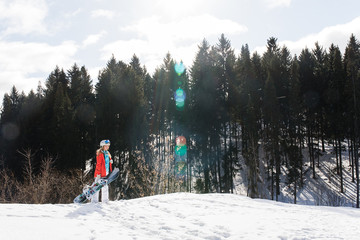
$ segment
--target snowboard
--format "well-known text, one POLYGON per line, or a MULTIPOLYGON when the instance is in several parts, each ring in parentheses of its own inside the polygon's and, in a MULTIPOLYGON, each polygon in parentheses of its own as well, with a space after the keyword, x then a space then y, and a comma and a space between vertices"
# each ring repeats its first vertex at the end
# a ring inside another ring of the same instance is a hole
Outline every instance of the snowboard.
POLYGON ((100 190, 104 186, 109 184, 119 177, 119 169, 117 168, 115 168, 110 174, 103 178, 101 178, 97 181, 96 181, 90 186, 88 186, 84 187, 83 192, 74 199, 74 203, 83 203, 87 200, 90 200, 94 194, 100 190))

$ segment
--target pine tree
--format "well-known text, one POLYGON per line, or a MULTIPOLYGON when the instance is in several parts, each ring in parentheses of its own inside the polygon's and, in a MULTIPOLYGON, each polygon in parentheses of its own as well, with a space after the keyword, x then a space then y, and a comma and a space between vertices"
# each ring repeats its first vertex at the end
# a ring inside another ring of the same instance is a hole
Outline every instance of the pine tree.
POLYGON ((138 123, 134 123, 135 128, 140 123, 142 127, 138 136, 140 140, 137 144, 138 144, 136 148, 141 149, 143 153, 145 158, 145 162, 147 163, 149 167, 152 165, 152 151, 151 144, 148 144, 153 140, 151 137, 150 126, 150 122, 152 117, 151 110, 152 104, 153 102, 154 84, 153 80, 147 72, 146 69, 141 67, 139 58, 135 55, 133 55, 130 65, 131 68, 139 79, 142 85, 138 87, 140 87, 144 98, 142 107, 139 109, 137 118, 142 121, 138 123))
POLYGON ((70 84, 69 93, 69 97, 72 105, 73 115, 71 121, 75 124, 72 130, 71 128, 73 139, 72 143, 76 145, 78 150, 73 153, 73 159, 74 167, 78 168, 85 169, 85 160, 91 158, 94 154, 95 145, 94 147, 95 138, 93 138, 94 132, 94 125, 95 115, 94 102, 95 98, 93 92, 92 82, 86 68, 83 66, 79 69, 75 63, 69 71, 68 69, 69 86, 70 84))
POLYGON ((328 107, 328 120, 332 131, 332 135, 338 150, 336 155, 338 155, 337 160, 339 159, 337 166, 337 172, 340 176, 340 192, 343 192, 343 182, 342 151, 341 142, 344 138, 343 115, 345 105, 344 100, 345 73, 343 69, 342 57, 340 51, 338 47, 332 44, 329 49, 328 68, 328 77, 329 85, 327 97, 329 106, 328 107))
POLYGON ((304 109, 305 120, 306 120, 305 124, 307 135, 310 161, 313 171, 313 178, 316 178, 315 171, 315 153, 313 139, 313 132, 315 132, 316 126, 316 108, 318 107, 319 99, 319 95, 316 90, 315 84, 314 67, 315 65, 313 56, 307 47, 301 51, 299 58, 299 79, 301 87, 300 97, 302 97, 302 105, 304 109))
POLYGON ((43 99, 39 94, 35 94, 32 89, 29 94, 24 98, 24 102, 20 111, 20 120, 22 123, 22 135, 21 148, 19 145, 19 149, 33 149, 35 152, 39 147, 41 143, 39 136, 39 128, 42 112, 43 99))
POLYGON ((1 142, 0 140, 4 161, 4 165, 15 172, 18 175, 21 171, 22 164, 16 156, 16 152, 18 148, 18 145, 21 141, 21 124, 19 115, 23 104, 24 99, 23 95, 19 94, 15 86, 13 86, 10 94, 5 93, 3 100, 3 108, 1 114, 0 122, 1 138, 1 142))
POLYGON ((71 101, 69 97, 69 80, 62 68, 56 67, 54 71, 48 77, 45 84, 45 98, 42 113, 43 111, 42 117, 40 120, 40 126, 39 130, 41 146, 44 152, 43 154, 49 154, 56 159, 56 166, 61 169, 68 169, 73 167, 72 152, 68 150, 75 145, 71 143, 73 126, 72 125, 72 120, 73 110, 71 101))
MULTIPOLYGON (((210 134, 213 124, 216 120, 216 116, 214 113, 216 106, 216 84, 212 69, 212 61, 210 57, 210 47, 207 41, 204 39, 200 45, 193 64, 191 68, 191 117, 192 121, 191 126, 193 126, 192 131, 194 135, 195 148, 193 150, 197 152, 199 159, 198 166, 200 167, 199 172, 203 172, 204 185, 204 189, 202 192, 208 193, 212 189, 210 184, 211 178, 210 171, 211 169, 209 140, 210 134)), ((220 186, 221 182, 217 182, 220 186)), ((217 142, 213 143, 217 145, 217 142)))
POLYGON ((358 97, 360 93, 359 78, 358 70, 360 67, 360 45, 354 35, 352 34, 345 50, 344 62, 346 74, 346 87, 345 92, 347 99, 346 106, 348 106, 347 111, 347 119, 348 126, 351 126, 349 130, 350 134, 350 138, 352 139, 353 145, 352 149, 354 158, 354 162, 352 164, 352 173, 354 173, 354 167, 356 171, 356 185, 357 191, 356 202, 356 206, 358 209, 360 204, 359 201, 359 162, 358 157, 359 137, 358 133, 359 125, 359 110, 358 97))
MULTIPOLYGON (((215 75, 214 76, 217 82, 215 95, 216 105, 214 112, 217 116, 218 120, 213 123, 213 129, 211 138, 216 138, 223 136, 222 142, 224 142, 224 150, 222 154, 223 158, 223 170, 224 174, 222 177, 224 186, 222 187, 225 192, 233 192, 234 184, 233 185, 234 169, 234 148, 232 143, 231 129, 232 122, 230 119, 230 106, 229 99, 230 89, 229 87, 231 83, 235 81, 235 56, 234 51, 231 47, 230 41, 222 34, 217 45, 212 49, 210 53, 215 61, 213 66, 215 75)), ((217 140, 212 142, 219 142, 217 140)))
POLYGON ((120 113, 122 105, 122 102, 119 102, 124 95, 125 90, 114 89, 114 83, 119 76, 119 65, 116 61, 113 55, 112 58, 107 62, 107 66, 100 72, 98 78, 98 82, 95 87, 96 100, 95 105, 96 116, 95 125, 95 136, 96 142, 100 142, 103 139, 112 139, 112 149, 116 150, 125 149, 125 139, 119 137, 115 139, 110 138, 113 136, 123 136, 125 127, 125 119, 120 118, 120 113), (115 111, 115 106, 118 106, 119 111, 115 111))
POLYGON ((324 137, 326 129, 326 123, 325 119, 326 109, 326 92, 328 88, 328 85, 326 71, 327 73, 326 65, 328 56, 325 50, 316 42, 315 45, 315 49, 313 49, 314 63, 314 76, 316 92, 318 92, 319 96, 319 103, 317 109, 317 120, 319 128, 318 134, 320 135, 322 142, 322 151, 325 152, 324 141, 324 137))
MULTIPOLYGON (((242 46, 241 52, 236 65, 239 82, 239 99, 237 103, 239 111, 237 115, 241 123, 242 135, 243 138, 242 143, 242 150, 248 169, 248 195, 251 197, 258 197, 259 195, 258 185, 259 173, 259 153, 258 155, 259 147, 258 142, 260 138, 260 105, 261 92, 262 88, 260 78, 260 76, 255 74, 256 70, 260 67, 260 58, 259 60, 255 54, 251 60, 248 45, 242 46)), ((230 88, 234 88, 238 86, 233 86, 230 88)))
POLYGON ((301 132, 302 124, 302 120, 300 92, 299 71, 299 66, 296 54, 292 62, 290 75, 289 90, 289 100, 288 107, 289 105, 288 134, 289 147, 285 150, 289 158, 289 162, 288 183, 293 185, 294 192, 294 203, 296 204, 297 191, 297 187, 302 185, 303 180, 302 179, 302 136, 301 132))
MULTIPOLYGON (((263 56, 263 65, 266 70, 267 74, 264 90, 264 116, 265 134, 265 138, 266 149, 269 154, 270 160, 270 167, 272 178, 272 188, 274 179, 273 177, 275 168, 275 195, 277 201, 280 193, 280 171, 281 161, 279 145, 280 145, 280 137, 281 121, 280 105, 279 105, 277 92, 276 83, 280 78, 280 50, 277 44, 277 39, 271 37, 268 41, 267 52, 263 56)), ((272 200, 274 191, 271 190, 272 196, 272 200)))
POLYGON ((152 127, 156 117, 155 114, 155 99, 156 87, 156 83, 153 77, 151 77, 149 73, 148 74, 145 67, 143 68, 144 74, 143 78, 144 82, 144 94, 146 109, 146 123, 147 121, 146 131, 143 132, 145 140, 145 144, 143 144, 144 149, 145 159, 146 162, 149 166, 154 167, 155 158, 154 155, 153 147, 152 143, 155 141, 153 133, 155 132, 153 128, 152 127))

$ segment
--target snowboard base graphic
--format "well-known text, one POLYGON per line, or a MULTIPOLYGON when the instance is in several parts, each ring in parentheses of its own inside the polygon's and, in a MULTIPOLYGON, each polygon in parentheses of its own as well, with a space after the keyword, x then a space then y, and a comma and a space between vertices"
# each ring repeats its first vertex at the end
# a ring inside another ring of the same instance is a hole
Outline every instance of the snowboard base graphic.
POLYGON ((74 203, 83 203, 87 200, 90 200, 94 194, 100 190, 104 186, 109 184, 119 177, 119 169, 117 168, 115 168, 109 175, 103 178, 101 178, 97 181, 96 181, 90 186, 86 186, 83 190, 83 192, 74 199, 74 203))

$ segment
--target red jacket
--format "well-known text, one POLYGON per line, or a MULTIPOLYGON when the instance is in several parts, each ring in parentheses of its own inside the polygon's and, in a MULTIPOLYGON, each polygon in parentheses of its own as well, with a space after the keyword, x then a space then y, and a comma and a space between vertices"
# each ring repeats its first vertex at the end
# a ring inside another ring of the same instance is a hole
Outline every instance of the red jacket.
MULTIPOLYGON (((105 153, 101 152, 96 156, 96 166, 94 176, 95 179, 99 173, 101 177, 105 177, 106 175, 105 158, 104 154, 105 153)), ((110 172, 112 172, 112 164, 110 160, 109 166, 110 170, 110 172)), ((109 156, 111 161, 111 155, 110 156, 109 156)))

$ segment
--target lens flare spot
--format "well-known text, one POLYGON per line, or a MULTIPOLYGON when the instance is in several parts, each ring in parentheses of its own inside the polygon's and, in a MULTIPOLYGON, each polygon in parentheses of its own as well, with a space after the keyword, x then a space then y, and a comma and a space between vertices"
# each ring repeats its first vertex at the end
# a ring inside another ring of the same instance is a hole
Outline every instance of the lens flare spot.
POLYGON ((185 145, 186 145, 186 138, 184 136, 180 136, 176 138, 176 145, 180 146, 185 145))
POLYGON ((186 172, 186 162, 184 161, 180 161, 176 163, 175 166, 175 171, 178 176, 184 176, 186 172))
POLYGON ((181 76, 185 70, 185 67, 181 61, 180 63, 176 63, 174 67, 175 68, 175 72, 179 75, 177 76, 181 76))
POLYGON ((179 88, 175 91, 174 95, 175 101, 175 102, 177 110, 181 111, 182 110, 183 110, 185 104, 186 94, 183 89, 179 88))
POLYGON ((179 97, 184 95, 184 91, 180 88, 178 89, 177 89, 175 94, 177 94, 175 95, 179 97))
POLYGON ((184 156, 186 153, 187 152, 186 145, 182 146, 176 146, 175 149, 175 153, 180 156, 184 156))
POLYGON ((19 127, 15 124, 10 122, 11 123, 8 123, 4 124, 1 130, 2 130, 2 132, 4 139, 9 140, 9 141, 14 140, 19 136, 20 132, 20 131, 19 127))
POLYGON ((180 136, 175 139, 176 146, 175 147, 175 172, 177 177, 182 178, 185 176, 186 172, 187 164, 186 166, 187 156, 187 152, 186 139, 184 136, 180 136))

